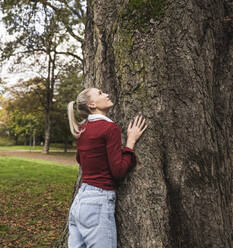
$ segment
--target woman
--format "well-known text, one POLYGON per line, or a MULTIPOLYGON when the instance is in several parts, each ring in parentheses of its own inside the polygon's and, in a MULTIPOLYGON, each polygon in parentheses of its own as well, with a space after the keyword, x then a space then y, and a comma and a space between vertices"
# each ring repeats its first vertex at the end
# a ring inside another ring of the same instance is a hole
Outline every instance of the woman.
POLYGON ((115 213, 116 182, 124 177, 129 170, 136 165, 136 157, 133 150, 135 144, 147 127, 143 118, 138 116, 135 118, 134 122, 130 122, 127 131, 127 140, 126 145, 122 150, 121 145, 121 131, 119 127, 107 117, 107 113, 113 105, 107 94, 96 88, 89 88, 84 90, 77 96, 76 107, 80 118, 85 120, 81 123, 75 122, 73 106, 75 101, 68 103, 68 114, 71 133, 77 140, 77 160, 82 169, 82 184, 71 206, 69 216, 69 229, 68 248, 117 248, 117 238, 114 211, 115 213))

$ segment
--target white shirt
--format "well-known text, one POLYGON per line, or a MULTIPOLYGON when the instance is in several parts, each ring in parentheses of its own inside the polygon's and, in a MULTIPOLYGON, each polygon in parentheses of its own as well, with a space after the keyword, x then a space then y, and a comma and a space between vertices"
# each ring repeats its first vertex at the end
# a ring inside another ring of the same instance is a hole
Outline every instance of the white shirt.
POLYGON ((111 119, 104 115, 100 114, 89 114, 87 119, 89 119, 87 120, 91 122, 94 121, 101 120, 105 120, 109 122, 113 122, 111 119))

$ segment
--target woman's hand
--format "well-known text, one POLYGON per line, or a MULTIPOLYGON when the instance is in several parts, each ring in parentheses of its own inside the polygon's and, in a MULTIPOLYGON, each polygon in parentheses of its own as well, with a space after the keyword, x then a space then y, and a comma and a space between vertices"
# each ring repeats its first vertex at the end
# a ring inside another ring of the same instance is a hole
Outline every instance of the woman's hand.
POLYGON ((138 114, 134 120, 134 122, 130 121, 129 126, 128 124, 127 134, 128 138, 127 139, 126 146, 132 149, 133 149, 134 146, 136 142, 140 137, 147 127, 149 125, 145 125, 145 119, 140 116, 138 114))

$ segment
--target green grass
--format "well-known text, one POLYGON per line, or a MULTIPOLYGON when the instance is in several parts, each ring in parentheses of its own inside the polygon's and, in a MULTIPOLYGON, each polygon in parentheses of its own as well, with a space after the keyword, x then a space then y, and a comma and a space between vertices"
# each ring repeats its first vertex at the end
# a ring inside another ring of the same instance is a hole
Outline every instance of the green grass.
MULTIPOLYGON (((18 146, 0 146, 0 150, 5 151, 20 150, 38 150, 42 151, 43 149, 43 147, 41 146, 29 147, 31 146, 16 145, 18 146)), ((63 150, 62 148, 56 147, 51 146, 50 149, 51 150, 63 150)))
POLYGON ((2 247, 55 247, 65 223, 71 200, 74 184, 77 176, 78 170, 76 166, 65 166, 47 161, 4 156, 0 156, 0 238, 2 247))

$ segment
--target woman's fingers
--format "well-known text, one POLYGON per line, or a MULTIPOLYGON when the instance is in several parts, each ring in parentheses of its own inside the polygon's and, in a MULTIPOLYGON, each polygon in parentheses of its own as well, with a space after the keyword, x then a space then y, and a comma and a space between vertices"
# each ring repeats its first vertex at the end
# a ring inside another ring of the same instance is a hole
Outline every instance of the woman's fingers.
POLYGON ((135 120, 130 121, 129 125, 128 126, 127 133, 128 137, 131 137, 131 139, 135 139, 135 141, 137 141, 148 126, 145 121, 147 120, 141 115, 137 115, 134 119, 135 120))
POLYGON ((141 114, 138 120, 137 126, 140 127, 140 125, 142 120, 142 116, 141 114))
POLYGON ((128 127, 127 131, 128 130, 132 128, 132 122, 131 120, 128 126, 128 127))
POLYGON ((139 127, 142 120, 142 116, 141 115, 137 115, 135 118, 133 125, 133 126, 138 127, 139 127))
POLYGON ((142 129, 145 123, 145 119, 143 119, 139 125, 139 129, 142 129))
POLYGON ((129 132, 131 124, 131 120, 129 124, 128 123, 127 134, 129 132))
POLYGON ((137 126, 139 115, 137 115, 134 120, 133 126, 137 126))
POLYGON ((145 123, 145 117, 144 119, 142 115, 141 114, 138 118, 137 125, 136 126, 140 129, 142 129, 145 123))
POLYGON ((126 131, 128 131, 133 128, 138 128, 141 133, 143 129, 143 131, 145 130, 147 126, 145 126, 145 123, 146 119, 142 117, 144 116, 140 115, 137 115, 132 122, 131 120, 128 126, 128 130, 126 131))
POLYGON ((148 126, 149 125, 145 125, 145 126, 141 131, 142 134, 148 126))

